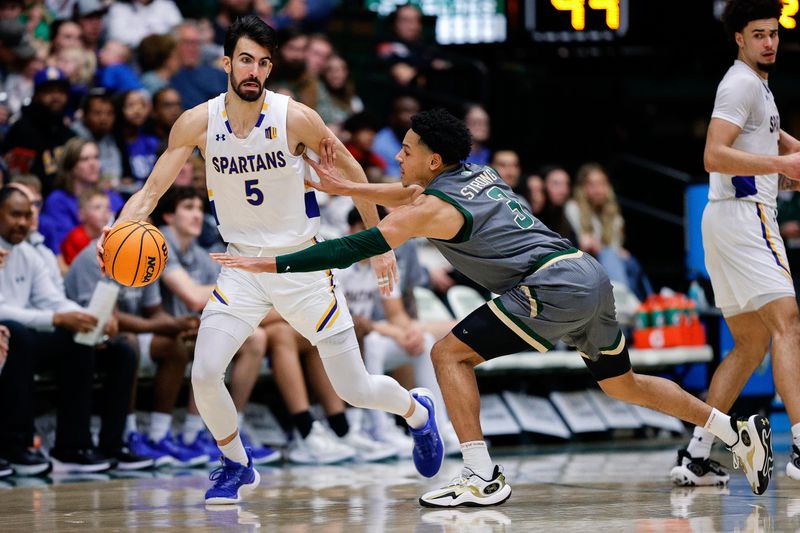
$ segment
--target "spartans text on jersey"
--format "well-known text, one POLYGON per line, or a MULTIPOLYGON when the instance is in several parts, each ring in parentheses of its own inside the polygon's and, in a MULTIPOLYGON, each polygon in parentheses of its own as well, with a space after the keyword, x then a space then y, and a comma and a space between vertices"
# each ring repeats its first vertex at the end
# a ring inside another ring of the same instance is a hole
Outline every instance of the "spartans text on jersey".
POLYGON ((286 166, 286 161, 282 150, 259 154, 232 157, 220 156, 214 156, 211 160, 212 165, 217 172, 224 174, 235 174, 256 172, 270 170, 274 168, 282 168, 286 166))

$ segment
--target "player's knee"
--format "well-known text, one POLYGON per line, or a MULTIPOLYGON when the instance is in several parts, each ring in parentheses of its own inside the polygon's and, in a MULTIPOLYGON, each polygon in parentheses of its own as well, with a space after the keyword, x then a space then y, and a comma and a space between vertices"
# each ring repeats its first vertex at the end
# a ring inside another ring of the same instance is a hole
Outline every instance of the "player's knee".
POLYGON ((435 368, 440 368, 449 364, 460 363, 467 363, 473 366, 479 362, 479 358, 475 358, 476 354, 470 350, 464 350, 465 345, 459 341, 456 341, 452 334, 449 334, 434 344, 431 349, 431 359, 435 368))
POLYGON ((224 380, 224 369, 215 369, 212 365, 204 364, 203 361, 196 359, 192 367, 191 378, 191 382, 194 389, 199 391, 205 389, 212 388, 224 380))
POLYGON ((332 381, 332 384, 337 395, 345 402, 354 407, 367 408, 371 406, 372 400, 371 388, 368 382, 360 383, 353 381, 346 383, 336 383, 332 381))

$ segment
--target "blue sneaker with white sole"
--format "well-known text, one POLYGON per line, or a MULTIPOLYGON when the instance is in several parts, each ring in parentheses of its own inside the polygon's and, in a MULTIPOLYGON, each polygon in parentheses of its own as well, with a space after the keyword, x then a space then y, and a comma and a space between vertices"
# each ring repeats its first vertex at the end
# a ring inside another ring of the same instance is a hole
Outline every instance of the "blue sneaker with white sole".
POLYGON ((214 482, 212 486, 205 494, 205 504, 210 505, 219 505, 240 503, 243 495, 255 489, 260 484, 260 475, 253 465, 252 453, 249 448, 245 448, 248 459, 248 466, 230 460, 223 456, 221 460, 222 465, 210 473, 209 479, 214 482))
POLYGON ((176 466, 185 467, 192 467, 204 465, 209 462, 209 457, 201 451, 188 448, 181 445, 173 437, 171 433, 167 433, 162 439, 156 442, 149 440, 148 444, 152 448, 160 452, 164 452, 174 458, 177 462, 176 466))
POLYGON ((197 453, 207 455, 209 458, 207 464, 214 464, 218 463, 222 454, 217 445, 212 435, 207 430, 203 430, 198 433, 195 439, 191 444, 187 444, 184 435, 180 434, 178 437, 178 442, 184 447, 197 453))
POLYGON ((248 434, 240 428, 239 432, 240 438, 244 447, 250 449, 252 453, 253 463, 257 465, 267 464, 279 461, 282 456, 281 452, 268 446, 258 445, 254 445, 248 434))
POLYGON ((431 391, 425 388, 416 388, 410 391, 413 397, 428 410, 428 420, 424 426, 418 429, 408 428, 414 441, 414 446, 412 454, 415 466, 419 473, 426 477, 432 477, 437 474, 441 467, 444 457, 444 446, 436 425, 434 399, 431 391))

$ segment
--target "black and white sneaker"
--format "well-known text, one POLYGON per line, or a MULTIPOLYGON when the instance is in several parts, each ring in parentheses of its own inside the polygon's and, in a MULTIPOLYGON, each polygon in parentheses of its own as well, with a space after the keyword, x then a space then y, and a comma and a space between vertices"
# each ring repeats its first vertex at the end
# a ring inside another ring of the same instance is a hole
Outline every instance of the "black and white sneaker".
POLYGON ((793 444, 789 462, 786 468, 786 473, 789 478, 796 480, 800 480, 800 448, 796 445, 793 444))
POLYGON ((92 448, 72 450, 65 450, 53 449, 50 454, 51 459, 53 463, 53 472, 58 473, 90 473, 105 472, 116 466, 116 461, 108 458, 92 448))
POLYGON ((501 505, 511 496, 511 487, 506 482, 500 466, 496 464, 491 479, 485 480, 468 468, 463 468, 461 475, 454 479, 448 484, 441 488, 425 493, 419 500, 420 504, 426 507, 459 507, 464 506, 475 507, 501 505))
POLYGON ((695 458, 689 455, 687 449, 680 449, 678 453, 677 465, 673 467, 670 473, 670 477, 674 485, 679 486, 717 486, 721 487, 726 485, 730 477, 728 473, 723 469, 719 463, 708 458, 695 458))
POLYGON ((760 415, 753 415, 746 419, 736 419, 731 416, 731 425, 738 435, 738 441, 729 448, 733 455, 733 468, 742 468, 751 486, 752 491, 756 494, 763 494, 767 489, 773 470, 773 452, 771 444, 771 427, 768 419, 760 415))
POLYGON ((4 478, 13 475, 14 471, 9 462, 4 459, 0 459, 0 478, 4 478))
POLYGON ((40 450, 32 448, 21 448, 10 450, 4 454, 4 459, 6 459, 17 476, 29 476, 44 475, 50 472, 52 468, 52 464, 43 454, 40 450))
POLYGON ((128 471, 133 470, 141 470, 153 467, 156 462, 151 458, 143 457, 135 454, 126 446, 124 446, 115 452, 105 454, 116 460, 116 469, 128 471))

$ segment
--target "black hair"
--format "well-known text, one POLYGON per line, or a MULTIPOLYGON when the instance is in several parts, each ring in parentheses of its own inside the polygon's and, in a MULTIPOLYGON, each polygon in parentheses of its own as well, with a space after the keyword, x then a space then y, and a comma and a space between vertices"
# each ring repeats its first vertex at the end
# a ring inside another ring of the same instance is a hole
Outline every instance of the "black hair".
POLYGON ((179 204, 184 201, 197 198, 202 202, 205 198, 196 188, 189 186, 172 186, 159 201, 152 216, 159 226, 165 223, 163 218, 165 214, 174 214, 179 204))
POLYGON ((780 19, 783 6, 782 0, 728 0, 722 15, 722 21, 726 32, 731 39, 734 39, 737 32, 741 33, 746 25, 753 20, 772 19, 780 19))
POLYGON ((277 39, 275 30, 258 17, 254 15, 246 15, 235 20, 228 29, 225 35, 224 44, 224 56, 231 57, 240 38, 245 37, 268 49, 270 54, 274 54, 277 47, 277 39))
POLYGON ((379 130, 377 122, 374 118, 366 112, 361 112, 352 115, 343 123, 342 128, 346 131, 352 134, 366 129, 376 132, 379 130))
POLYGON ((444 109, 438 108, 433 110, 420 112, 411 118, 411 129, 420 137, 420 141, 430 148, 434 152, 440 155, 445 165, 457 163, 463 161, 468 157, 471 150, 471 136, 464 122, 458 119, 444 109))
POLYGON ((157 90, 152 94, 151 103, 154 109, 160 100, 167 92, 174 91, 180 96, 180 93, 174 87, 170 85, 165 85, 167 86, 162 87, 157 90))
POLYGON ((112 94, 102 87, 97 87, 89 90, 82 100, 81 108, 84 114, 88 113, 91 102, 95 100, 99 100, 107 103, 113 106, 114 104, 112 94))
POLYGON ((0 190, 0 208, 5 206, 6 203, 11 196, 16 193, 21 195, 27 199, 27 196, 19 189, 13 186, 5 185, 0 190))
MULTIPOLYGON (((358 224, 363 224, 363 220, 357 208, 353 207, 348 213, 347 222, 349 226, 354 226, 358 224)), ((384 206, 376 205, 379 219, 383 219, 388 214, 384 206)))

